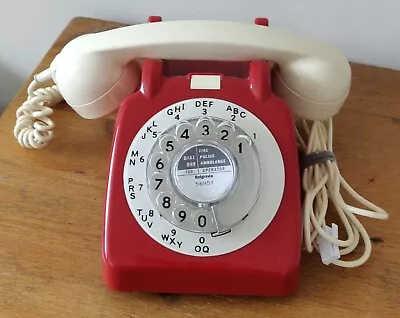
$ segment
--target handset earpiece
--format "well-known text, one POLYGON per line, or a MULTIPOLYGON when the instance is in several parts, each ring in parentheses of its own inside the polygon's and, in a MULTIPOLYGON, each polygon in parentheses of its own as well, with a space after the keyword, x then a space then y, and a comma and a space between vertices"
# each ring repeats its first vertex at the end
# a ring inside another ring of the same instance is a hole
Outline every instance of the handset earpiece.
POLYGON ((62 51, 54 60, 51 65, 52 73, 52 77, 65 101, 82 117, 88 119, 96 119, 107 115, 116 111, 124 98, 134 91, 140 80, 140 68, 138 64, 135 60, 129 61, 125 64, 120 64, 116 63, 106 55, 80 54, 69 54, 68 49, 62 51))
POLYGON ((328 63, 324 60, 313 57, 303 57, 289 62, 283 65, 275 65, 272 73, 271 80, 272 88, 275 94, 284 99, 296 117, 309 120, 322 120, 330 118, 337 114, 344 104, 349 94, 351 83, 351 70, 349 64, 344 61, 337 63, 328 63))

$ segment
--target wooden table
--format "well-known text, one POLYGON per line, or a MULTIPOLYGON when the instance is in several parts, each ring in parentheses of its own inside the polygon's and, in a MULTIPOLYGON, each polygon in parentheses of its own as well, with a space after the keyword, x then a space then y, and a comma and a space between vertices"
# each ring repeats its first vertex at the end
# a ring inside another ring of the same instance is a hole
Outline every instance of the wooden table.
MULTIPOLYGON (((362 220, 374 242, 372 258, 363 266, 354 270, 322 265, 317 254, 304 254, 302 262, 302 278, 301 287, 295 296, 282 299, 269 299, 257 297, 242 297, 142 294, 126 294, 110 292, 104 285, 101 278, 101 241, 104 193, 113 123, 113 119, 84 120, 65 105, 58 106, 53 117, 56 124, 55 137, 50 146, 40 151, 27 150, 18 145, 12 134, 16 109, 25 99, 28 80, 0 118, 0 317, 252 317, 309 317, 314 315, 324 317, 393 317, 400 314, 400 200, 400 72, 362 65, 352 64, 354 74, 351 94, 343 110, 335 119, 335 148, 341 170, 346 178, 358 191, 390 212, 390 221, 362 220)), ((43 70, 67 42, 80 34, 117 27, 121 24, 83 18, 76 18, 67 26, 35 71, 43 70)))

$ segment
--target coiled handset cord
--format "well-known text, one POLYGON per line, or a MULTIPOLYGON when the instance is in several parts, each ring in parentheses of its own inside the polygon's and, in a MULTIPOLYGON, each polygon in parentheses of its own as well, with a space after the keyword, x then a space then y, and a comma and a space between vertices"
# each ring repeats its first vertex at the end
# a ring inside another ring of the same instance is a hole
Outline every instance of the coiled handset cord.
POLYGON ((27 91, 28 95, 27 100, 16 110, 16 123, 14 129, 14 135, 20 145, 27 148, 39 149, 45 147, 53 137, 54 122, 49 117, 54 113, 52 107, 61 102, 63 98, 56 85, 39 89, 39 85, 44 82, 51 79, 51 70, 48 69, 36 75, 28 87, 27 91))
MULTIPOLYGON (((360 215, 377 219, 388 219, 388 213, 382 209, 368 201, 351 188, 341 175, 336 161, 326 160, 304 169, 302 177, 302 187, 304 191, 303 209, 303 248, 311 253, 315 248, 321 255, 324 264, 333 264, 343 267, 358 267, 367 261, 371 253, 371 243, 368 234, 356 215, 360 215), (333 204, 347 233, 347 240, 339 240, 336 233, 331 232, 326 223, 326 217, 328 210, 328 201, 333 204), (364 253, 356 260, 347 261, 339 260, 341 256, 349 254, 359 245, 360 235, 364 243, 364 253), (345 203, 341 194, 341 187, 361 204, 370 210, 355 207, 345 203)), ((53 113, 52 107, 61 102, 63 98, 56 85, 44 88, 39 88, 39 84, 51 79, 52 70, 48 69, 36 75, 28 88, 28 98, 16 111, 16 124, 14 130, 14 134, 20 145, 27 148, 39 149, 45 147, 53 137, 54 122, 49 118, 53 113)), ((321 121, 299 120, 296 128, 297 140, 300 152, 306 155, 323 151, 333 152, 333 129, 332 118, 321 121)))

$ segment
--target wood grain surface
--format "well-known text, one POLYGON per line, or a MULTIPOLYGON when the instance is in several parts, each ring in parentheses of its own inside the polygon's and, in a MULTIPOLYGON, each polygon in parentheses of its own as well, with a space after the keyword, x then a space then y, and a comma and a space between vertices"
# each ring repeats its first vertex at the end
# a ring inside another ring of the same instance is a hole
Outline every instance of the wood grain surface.
MULTIPOLYGON (((345 269, 323 265, 317 254, 303 254, 301 287, 296 295, 286 298, 241 297, 120 293, 111 292, 104 286, 101 276, 101 242, 104 194, 114 119, 84 120, 64 104, 57 106, 53 118, 56 124, 55 137, 50 146, 40 151, 27 150, 18 145, 12 134, 16 109, 25 99, 28 80, 0 117, 0 317, 240 317, 398 317, 400 312, 400 119, 400 72, 352 63, 353 79, 351 94, 343 110, 335 118, 335 149, 343 175, 360 193, 390 212, 389 221, 380 221, 361 218, 374 243, 371 260, 358 269, 345 269)), ((114 28, 122 24, 84 18, 76 18, 70 22, 34 72, 44 69, 67 42, 80 34, 114 28)))

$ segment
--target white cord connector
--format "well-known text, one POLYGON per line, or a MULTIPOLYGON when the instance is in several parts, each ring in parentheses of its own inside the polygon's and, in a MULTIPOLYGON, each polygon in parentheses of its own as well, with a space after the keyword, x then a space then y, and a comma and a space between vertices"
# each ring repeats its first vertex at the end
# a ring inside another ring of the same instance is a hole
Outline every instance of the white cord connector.
POLYGON ((62 95, 60 94, 56 85, 44 88, 37 88, 41 82, 42 83, 52 79, 52 69, 48 69, 36 75, 27 90, 28 94, 27 100, 16 110, 16 122, 14 130, 14 135, 21 146, 28 148, 40 149, 46 146, 53 137, 54 122, 48 117, 53 114, 53 111, 50 107, 60 103, 63 99, 62 95))
MULTIPOLYGON (((318 235, 317 238, 317 242, 319 249, 319 250, 323 264, 328 265, 337 260, 340 259, 340 253, 339 248, 337 245, 333 244, 320 235, 318 235)), ((338 239, 338 226, 334 224, 333 222, 332 227, 326 226, 324 226, 324 230, 326 234, 337 239, 338 239)))
POLYGON ((43 83, 47 81, 52 80, 52 75, 54 71, 50 68, 48 68, 33 76, 35 81, 39 83, 43 83))
MULTIPOLYGON (((359 244, 360 236, 364 242, 364 253, 358 259, 347 261, 331 258, 329 263, 344 267, 358 267, 367 261, 371 253, 371 242, 367 232, 356 216, 356 214, 377 219, 388 219, 388 213, 359 195, 342 177, 336 162, 328 160, 303 169, 302 186, 304 191, 303 212, 303 243, 305 250, 311 253, 315 248, 322 256, 326 251, 320 251, 321 247, 316 240, 323 243, 322 239, 338 248, 341 257, 353 252, 359 244), (347 234, 347 240, 338 239, 336 232, 326 231, 326 217, 330 201, 337 212, 347 234), (344 202, 341 192, 341 188, 369 210, 352 206, 344 202)), ((322 121, 316 121, 300 120, 296 130, 299 149, 304 155, 325 151, 333 152, 333 129, 332 118, 322 121)))

